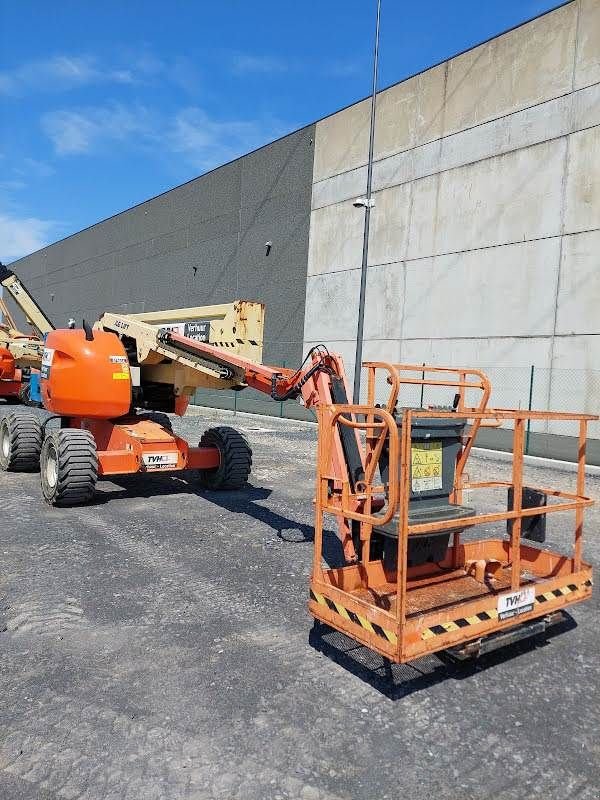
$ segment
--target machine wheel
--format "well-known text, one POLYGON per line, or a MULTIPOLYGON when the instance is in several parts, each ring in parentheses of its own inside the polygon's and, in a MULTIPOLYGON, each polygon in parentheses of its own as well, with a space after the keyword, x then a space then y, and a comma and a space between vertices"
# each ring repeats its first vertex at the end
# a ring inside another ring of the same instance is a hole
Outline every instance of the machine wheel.
POLYGON ((44 498, 52 506, 72 506, 88 502, 94 495, 98 472, 98 459, 95 441, 90 431, 75 429, 58 429, 48 433, 42 445, 41 460, 41 482, 44 498))
POLYGON ((23 383, 18 395, 19 401, 25 405, 31 406, 29 387, 29 383, 27 382, 23 383))
POLYGON ((167 414, 163 412, 151 412, 140 415, 140 419, 144 419, 158 424, 165 428, 169 432, 173 432, 172 424, 171 420, 167 414))
POLYGON ((40 455, 42 443, 42 426, 39 418, 31 413, 12 412, 0 420, 0 468, 5 471, 14 471, 18 472, 37 471, 40 465, 40 455))
POLYGON ((201 485, 210 489, 239 489, 246 483, 251 471, 252 461, 252 451, 244 436, 236 430, 226 425, 206 430, 200 440, 199 447, 214 447, 219 450, 221 457, 220 466, 214 469, 199 470, 200 480, 201 485))

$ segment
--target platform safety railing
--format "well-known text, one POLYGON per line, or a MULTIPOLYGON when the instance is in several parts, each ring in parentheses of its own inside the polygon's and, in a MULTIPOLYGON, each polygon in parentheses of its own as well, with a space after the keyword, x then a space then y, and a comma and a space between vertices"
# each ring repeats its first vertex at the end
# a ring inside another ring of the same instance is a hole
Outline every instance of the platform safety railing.
POLYGON ((582 570, 582 545, 584 510, 594 502, 585 495, 585 455, 588 423, 599 418, 593 415, 562 412, 486 408, 491 388, 486 376, 480 371, 410 365, 392 365, 385 362, 368 362, 368 403, 364 405, 337 405, 319 408, 320 432, 317 471, 317 515, 315 534, 314 577, 321 576, 323 514, 329 513, 356 521, 360 524, 360 538, 363 543, 362 566, 367 581, 370 538, 373 526, 387 524, 398 512, 398 539, 395 619, 400 632, 407 616, 408 539, 412 535, 437 533, 453 529, 453 568, 459 568, 460 537, 463 531, 474 526, 511 521, 507 543, 510 568, 510 590, 517 591, 521 585, 521 534, 523 518, 575 511, 574 541, 569 570, 574 574, 582 570), (410 523, 412 428, 414 420, 421 418, 453 419, 462 418, 471 426, 458 452, 451 503, 460 506, 463 490, 513 489, 512 508, 446 521, 410 523), (559 501, 542 506, 523 508, 522 497, 524 486, 523 474, 526 427, 534 420, 577 422, 579 426, 576 492, 570 492, 555 488, 527 486, 559 501), (513 428, 513 449, 510 480, 472 481, 463 473, 476 431, 483 425, 496 425, 511 421, 513 428), (345 425, 363 433, 365 476, 352 490, 346 481, 337 493, 332 491, 331 451, 335 428, 338 424, 345 425), (399 392, 403 383, 456 387, 459 391, 455 408, 398 409, 399 392), (385 408, 375 407, 375 374, 377 369, 386 369, 391 389, 385 408), (389 483, 377 482, 375 475, 381 450, 387 438, 389 445, 389 483), (464 392, 477 388, 482 392, 479 404, 475 408, 466 406, 464 392), (427 378, 427 372, 453 373, 457 377, 427 378), (381 511, 374 500, 385 494, 385 510, 381 511), (420 373, 418 378, 402 375, 403 371, 420 373), (361 510, 357 510, 357 501, 362 501, 361 510))

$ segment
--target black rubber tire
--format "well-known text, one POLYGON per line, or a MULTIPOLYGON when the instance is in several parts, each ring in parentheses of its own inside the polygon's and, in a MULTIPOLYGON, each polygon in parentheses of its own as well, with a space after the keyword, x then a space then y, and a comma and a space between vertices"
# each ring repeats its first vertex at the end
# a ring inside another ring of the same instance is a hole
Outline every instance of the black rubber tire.
POLYGON ((0 422, 0 468, 5 471, 25 472, 38 471, 40 466, 40 457, 42 442, 42 427, 40 419, 33 413, 24 411, 8 413, 0 422))
POLYGON ((24 382, 19 393, 19 401, 23 404, 29 406, 31 405, 29 386, 29 382, 24 382))
POLYGON ((49 505, 67 507, 87 503, 93 498, 98 475, 98 459, 95 441, 90 431, 75 429, 58 429, 49 432, 43 442, 41 456, 41 484, 44 498, 49 505))
POLYGON ((219 426, 205 431, 201 438, 199 447, 215 447, 219 450, 221 457, 221 463, 217 468, 198 471, 201 485, 206 488, 216 490, 239 489, 245 485, 251 472, 252 462, 252 451, 245 437, 239 431, 227 426, 219 426))
POLYGON ((161 412, 148 412, 139 415, 139 420, 146 420, 154 422, 160 425, 165 428, 168 432, 173 433, 172 422, 167 413, 161 412))

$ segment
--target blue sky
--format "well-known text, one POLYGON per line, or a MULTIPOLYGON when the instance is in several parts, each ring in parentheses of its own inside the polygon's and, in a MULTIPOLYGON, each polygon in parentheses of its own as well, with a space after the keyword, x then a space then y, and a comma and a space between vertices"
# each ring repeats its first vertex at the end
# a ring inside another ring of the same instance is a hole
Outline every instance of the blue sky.
MULTIPOLYGON (((18 0, 0 0, 0 260, 9 261, 131 206, 353 102, 369 93, 375 0, 306 0, 302 3, 279 0, 172 0, 168 3, 151 0, 106 0, 102 2, 18 0)), ((559 4, 545 0, 431 0, 419 3, 382 0, 380 87, 389 85, 559 4)))

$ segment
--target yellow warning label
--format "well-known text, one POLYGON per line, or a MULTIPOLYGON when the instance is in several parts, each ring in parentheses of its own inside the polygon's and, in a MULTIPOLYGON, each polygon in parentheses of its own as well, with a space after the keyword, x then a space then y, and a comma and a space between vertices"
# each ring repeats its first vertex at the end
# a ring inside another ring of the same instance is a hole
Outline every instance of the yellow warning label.
POLYGON ((112 376, 114 380, 128 380, 129 378, 129 374, 124 372, 117 372, 112 374, 112 376))
POLYGON ((425 442, 413 443, 411 451, 412 492, 420 492, 442 488, 442 441, 429 441, 425 442))

